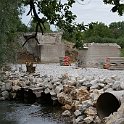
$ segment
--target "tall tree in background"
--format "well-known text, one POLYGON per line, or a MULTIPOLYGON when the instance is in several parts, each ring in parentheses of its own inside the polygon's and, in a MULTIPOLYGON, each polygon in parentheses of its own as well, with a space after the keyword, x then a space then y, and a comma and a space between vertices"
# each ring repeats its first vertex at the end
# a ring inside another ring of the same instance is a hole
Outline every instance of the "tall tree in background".
POLYGON ((110 27, 112 34, 113 32, 113 38, 117 39, 116 40, 117 45, 118 43, 123 49, 124 47, 124 21, 120 22, 114 22, 109 25, 109 29, 110 27))
POLYGON ((116 43, 122 47, 123 49, 124 47, 124 23, 123 21, 121 22, 114 22, 112 23, 108 26, 107 26, 103 23, 92 23, 92 28, 88 29, 87 30, 83 32, 83 38, 85 42, 89 42, 92 43, 90 42, 103 43, 116 43))
POLYGON ((90 23, 92 24, 92 28, 90 28, 83 32, 83 38, 86 43, 88 42, 91 43, 93 42, 98 43, 115 43, 115 39, 113 38, 113 34, 111 29, 106 25, 104 23, 100 23, 96 22, 97 23, 90 23))
POLYGON ((84 32, 84 38, 86 39, 90 37, 99 37, 104 38, 105 37, 112 38, 112 34, 111 31, 108 26, 103 23, 99 22, 100 23, 97 22, 95 23, 90 23, 92 24, 92 28, 90 28, 85 31, 84 32))
POLYGON ((114 39, 115 38, 124 37, 124 21, 120 22, 114 22, 109 25, 109 27, 111 30, 113 34, 114 39))

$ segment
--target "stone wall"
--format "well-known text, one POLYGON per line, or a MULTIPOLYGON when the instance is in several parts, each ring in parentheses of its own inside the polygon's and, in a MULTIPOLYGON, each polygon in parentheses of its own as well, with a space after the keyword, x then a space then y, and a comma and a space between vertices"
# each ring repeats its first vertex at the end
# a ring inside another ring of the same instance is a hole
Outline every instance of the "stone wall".
POLYGON ((89 44, 87 48, 88 49, 86 49, 79 51, 79 55, 81 56, 81 60, 86 62, 86 65, 89 67, 97 67, 102 63, 104 62, 106 57, 120 57, 120 47, 116 44, 115 44, 107 43, 109 44, 105 43, 106 44, 102 43, 104 44, 96 43, 91 43, 93 44, 89 44))
POLYGON ((53 62, 59 62, 59 57, 64 57, 65 55, 65 51, 64 44, 60 43, 56 43, 58 44, 51 44, 43 45, 39 46, 41 47, 41 61, 42 63, 53 62))
MULTIPOLYGON (((61 32, 59 33, 45 33, 43 36, 42 33, 38 33, 37 38, 39 42, 39 45, 35 39, 31 39, 27 42, 26 43, 24 46, 28 52, 39 58, 40 58, 41 62, 41 63, 48 62, 46 63, 53 62, 59 62, 59 57, 63 57, 65 56, 65 52, 64 43, 61 42, 62 33, 61 32)), ((23 44, 26 40, 23 36, 22 34, 22 37, 21 35, 19 39, 18 39, 21 44, 23 44)), ((28 37, 34 33, 25 33, 27 34, 23 34, 28 37)))

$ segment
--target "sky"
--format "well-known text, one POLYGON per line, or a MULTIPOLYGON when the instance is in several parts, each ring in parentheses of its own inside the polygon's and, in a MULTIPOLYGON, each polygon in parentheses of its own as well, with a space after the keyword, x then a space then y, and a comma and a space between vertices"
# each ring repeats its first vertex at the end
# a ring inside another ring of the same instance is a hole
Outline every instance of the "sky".
POLYGON ((77 0, 78 2, 74 3, 76 4, 75 5, 72 10, 73 10, 74 14, 78 15, 77 16, 77 22, 82 22, 82 21, 86 24, 93 22, 102 22, 106 24, 107 25, 108 25, 113 22, 124 21, 124 15, 122 16, 120 16, 116 13, 114 13, 111 11, 112 5, 107 4, 107 5, 103 3, 103 0, 84 0, 84 2, 86 4, 82 5, 78 3, 79 1, 80 3, 84 3, 82 2, 80 1, 82 0, 77 0))
MULTIPOLYGON (((103 3, 103 0, 84 0, 84 2, 83 2, 80 0, 76 0, 76 2, 73 6, 71 10, 72 10, 72 11, 77 17, 76 22, 79 23, 84 22, 84 24, 88 24, 92 22, 101 22, 107 25, 108 25, 113 22, 124 21, 124 15, 122 16, 120 16, 116 13, 114 13, 111 11, 112 5, 108 5, 107 3, 107 5, 103 3)), ((27 13, 29 9, 28 7, 22 17, 22 22, 26 24, 27 26, 30 21, 30 16, 26 16, 27 13)), ((124 0, 121 1, 124 2, 124 0)), ((67 0, 62 0, 65 1, 67 0)))

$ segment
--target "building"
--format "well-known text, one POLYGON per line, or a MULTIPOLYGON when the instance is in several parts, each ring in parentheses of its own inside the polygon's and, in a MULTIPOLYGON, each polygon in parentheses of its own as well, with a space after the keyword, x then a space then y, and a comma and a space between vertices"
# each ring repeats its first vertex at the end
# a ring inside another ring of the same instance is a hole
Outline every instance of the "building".
POLYGON ((79 56, 78 56, 81 61, 88 67, 98 67, 103 64, 106 58, 109 57, 120 57, 120 49, 121 47, 115 43, 88 43, 84 45, 84 49, 83 50, 79 50, 79 56))

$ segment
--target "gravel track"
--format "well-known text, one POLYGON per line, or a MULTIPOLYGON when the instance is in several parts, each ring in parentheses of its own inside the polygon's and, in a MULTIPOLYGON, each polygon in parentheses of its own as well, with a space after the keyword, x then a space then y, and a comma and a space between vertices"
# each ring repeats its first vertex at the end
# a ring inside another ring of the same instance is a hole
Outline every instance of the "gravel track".
MULTIPOLYGON (((98 78, 108 78, 114 76, 115 76, 121 80, 122 81, 124 81, 124 70, 109 70, 105 69, 93 68, 86 68, 88 69, 82 68, 84 69, 80 68, 76 69, 74 64, 71 65, 73 66, 60 66, 59 64, 55 64, 56 63, 52 64, 38 64, 33 66, 36 66, 36 72, 41 74, 41 76, 45 75, 52 76, 55 78, 60 77, 62 75, 67 73, 69 76, 76 77, 85 77, 83 76, 87 77, 87 76, 98 78)), ((17 69, 18 72, 19 68, 22 68, 25 72, 26 70, 26 68, 24 64, 20 65, 12 65, 12 70, 17 69)))

